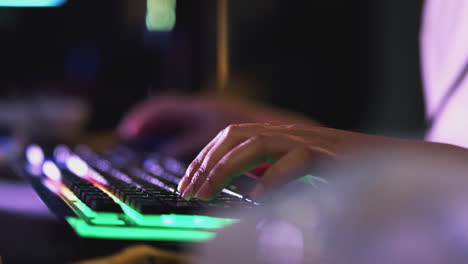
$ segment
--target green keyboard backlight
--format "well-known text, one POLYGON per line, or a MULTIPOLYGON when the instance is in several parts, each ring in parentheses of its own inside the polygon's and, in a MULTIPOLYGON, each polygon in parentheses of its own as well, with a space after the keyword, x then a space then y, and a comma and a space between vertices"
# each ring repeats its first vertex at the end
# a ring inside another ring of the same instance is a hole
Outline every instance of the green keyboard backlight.
POLYGON ((83 237, 104 239, 141 240, 177 241, 188 241, 195 242, 206 241, 214 238, 215 234, 214 232, 195 230, 171 229, 148 227, 137 227, 90 225, 84 220, 74 217, 66 217, 67 222, 71 225, 78 234, 83 237))
POLYGON ((76 197, 66 186, 59 184, 58 193, 71 207, 79 217, 66 217, 67 221, 80 236, 90 238, 113 239, 148 240, 169 241, 186 241, 193 242, 211 240, 215 235, 214 230, 230 225, 238 221, 237 219, 222 218, 209 216, 173 214, 147 215, 141 214, 122 202, 110 193, 108 193, 121 207, 124 213, 100 212, 96 212, 76 197), (134 224, 135 225, 128 225, 128 221, 134 224))

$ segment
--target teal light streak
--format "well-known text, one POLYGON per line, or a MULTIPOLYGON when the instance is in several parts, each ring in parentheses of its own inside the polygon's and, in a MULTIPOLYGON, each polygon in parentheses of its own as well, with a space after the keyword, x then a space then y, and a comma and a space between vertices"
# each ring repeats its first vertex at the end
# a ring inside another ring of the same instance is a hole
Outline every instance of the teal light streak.
POLYGON ((147 215, 141 214, 122 202, 116 197, 102 186, 96 183, 96 186, 112 197, 122 208, 127 217, 126 219, 132 221, 135 225, 126 225, 122 214, 106 212, 97 212, 93 210, 81 201, 66 187, 62 184, 59 192, 61 197, 82 219, 74 217, 67 217, 66 220, 80 236, 92 238, 115 239, 161 240, 162 241, 205 241, 213 238, 215 234, 214 230, 230 225, 238 221, 237 219, 222 218, 197 215, 183 215, 175 214, 147 215))
POLYGON ((167 215, 144 215, 139 213, 128 206, 126 204, 119 201, 118 203, 120 204, 124 212, 131 218, 140 225, 145 226, 163 227, 182 228, 189 228, 212 229, 216 229, 225 227, 239 221, 237 219, 221 218, 207 216, 193 215, 165 214, 167 215))
POLYGON ((108 226, 90 225, 81 219, 73 217, 67 217, 66 220, 76 231, 79 235, 83 237, 107 239, 121 239, 125 240, 128 239, 149 240, 172 241, 190 241, 197 242, 206 241, 214 238, 215 233, 206 231, 194 230, 173 229, 169 229, 149 227, 136 227, 114 226, 108 226))
POLYGON ((311 174, 308 174, 302 177, 297 179, 297 181, 312 185, 318 187, 322 184, 326 184, 328 183, 325 179, 310 175, 311 174))
POLYGON ((67 0, 0 0, 0 7, 55 7, 63 5, 66 1, 67 0))

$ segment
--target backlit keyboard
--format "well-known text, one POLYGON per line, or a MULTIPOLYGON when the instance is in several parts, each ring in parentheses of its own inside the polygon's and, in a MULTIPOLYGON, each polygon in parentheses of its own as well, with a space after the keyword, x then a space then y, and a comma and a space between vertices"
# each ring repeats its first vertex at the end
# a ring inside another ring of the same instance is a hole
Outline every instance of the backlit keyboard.
POLYGON ((213 201, 184 200, 175 188, 186 170, 184 165, 176 159, 156 153, 140 154, 122 145, 106 152, 97 153, 83 144, 72 149, 63 145, 56 146, 49 154, 37 145, 30 145, 25 151, 25 161, 18 165, 16 169, 27 175, 33 186, 49 208, 65 220, 79 236, 87 238, 137 240, 172 241, 204 241, 213 238, 217 230, 238 221, 234 212, 253 209, 260 204, 230 189, 224 189, 213 201))

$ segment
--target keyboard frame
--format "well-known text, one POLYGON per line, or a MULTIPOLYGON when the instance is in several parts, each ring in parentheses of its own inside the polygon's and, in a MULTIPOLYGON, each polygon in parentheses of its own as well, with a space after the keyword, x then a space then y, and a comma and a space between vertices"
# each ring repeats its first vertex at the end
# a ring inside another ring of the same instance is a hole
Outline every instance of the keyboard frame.
MULTIPOLYGON (((59 180, 53 180, 40 173, 32 173, 25 161, 16 163, 13 169, 26 178, 49 209, 60 218, 64 220, 79 237, 90 239, 100 239, 142 241, 167 242, 203 242, 208 241, 215 237, 217 230, 239 221, 238 210, 233 209, 228 213, 224 210, 210 212, 208 215, 202 214, 178 214, 174 213, 160 214, 141 214, 131 208, 123 202, 119 203, 124 213, 96 212, 90 208, 74 195, 72 191, 59 180)), ((113 198, 116 202, 120 201, 115 195, 113 198)))

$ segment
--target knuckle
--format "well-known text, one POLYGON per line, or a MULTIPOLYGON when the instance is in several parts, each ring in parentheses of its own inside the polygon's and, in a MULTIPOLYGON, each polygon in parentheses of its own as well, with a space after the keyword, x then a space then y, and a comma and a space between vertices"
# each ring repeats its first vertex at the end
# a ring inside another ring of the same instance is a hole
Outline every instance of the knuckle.
POLYGON ((207 172, 207 168, 206 164, 200 164, 200 165, 196 173, 196 174, 198 177, 205 174, 207 172))
POLYGON ((247 129, 260 129, 265 127, 265 125, 264 124, 254 123, 243 123, 239 124, 232 124, 228 126, 223 130, 225 134, 230 135, 237 134, 241 132, 239 131, 243 131, 247 129))
POLYGON ((191 182, 190 180, 191 184, 195 184, 197 181, 199 177, 199 176, 200 175, 196 174, 191 178, 191 182))
POLYGON ((196 184, 197 180, 197 177, 192 177, 190 183, 191 184, 193 185, 196 184))
POLYGON ((238 133, 238 132, 241 127, 241 125, 237 124, 232 124, 228 126, 224 129, 224 134, 227 136, 232 136, 234 134, 238 133))
POLYGON ((195 186, 199 185, 203 179, 202 173, 201 175, 198 171, 192 178, 191 181, 191 183, 195 186))
POLYGON ((197 167, 201 164, 201 160, 203 159, 200 158, 196 158, 196 160, 195 158, 189 166, 189 168, 193 169, 197 167))
POLYGON ((216 141, 217 139, 224 135, 227 128, 225 128, 223 129, 217 133, 217 134, 212 140, 212 141, 216 141))
POLYGON ((206 172, 207 168, 202 164, 194 174, 192 178, 191 179, 191 183, 195 185, 196 184, 200 182, 203 178, 206 172))
POLYGON ((193 161, 192 162, 188 167, 186 171, 186 175, 190 174, 192 172, 198 168, 202 162, 201 163, 201 159, 198 158, 193 161))

